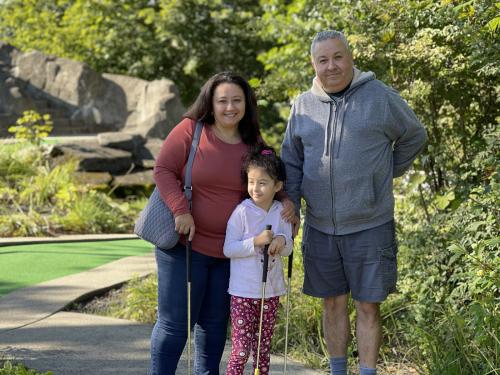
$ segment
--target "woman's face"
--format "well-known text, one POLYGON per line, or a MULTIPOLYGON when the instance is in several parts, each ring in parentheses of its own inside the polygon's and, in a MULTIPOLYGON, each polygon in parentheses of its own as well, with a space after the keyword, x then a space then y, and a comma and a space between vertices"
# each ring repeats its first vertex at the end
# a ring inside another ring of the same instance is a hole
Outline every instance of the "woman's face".
POLYGON ((213 99, 213 110, 215 121, 215 125, 223 127, 237 127, 239 122, 243 117, 245 113, 245 95, 240 86, 232 83, 221 83, 215 88, 213 99))

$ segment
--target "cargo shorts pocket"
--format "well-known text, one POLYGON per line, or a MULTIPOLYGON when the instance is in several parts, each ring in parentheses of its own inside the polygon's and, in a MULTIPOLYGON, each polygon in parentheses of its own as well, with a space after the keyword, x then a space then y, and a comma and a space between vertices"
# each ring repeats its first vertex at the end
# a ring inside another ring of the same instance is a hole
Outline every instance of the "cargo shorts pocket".
POLYGON ((397 277, 397 256, 398 248, 396 243, 390 246, 380 249, 380 259, 382 276, 382 280, 383 286, 386 291, 391 292, 396 289, 397 277))

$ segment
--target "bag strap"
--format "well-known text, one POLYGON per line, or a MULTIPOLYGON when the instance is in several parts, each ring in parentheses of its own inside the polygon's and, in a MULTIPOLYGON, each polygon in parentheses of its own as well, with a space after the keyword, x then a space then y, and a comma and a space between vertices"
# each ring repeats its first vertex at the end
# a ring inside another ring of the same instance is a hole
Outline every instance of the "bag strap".
POLYGON ((203 125, 201 121, 197 121, 191 145, 188 159, 186 165, 185 177, 184 192, 189 204, 190 211, 192 207, 192 168, 194 159, 201 136, 203 125))

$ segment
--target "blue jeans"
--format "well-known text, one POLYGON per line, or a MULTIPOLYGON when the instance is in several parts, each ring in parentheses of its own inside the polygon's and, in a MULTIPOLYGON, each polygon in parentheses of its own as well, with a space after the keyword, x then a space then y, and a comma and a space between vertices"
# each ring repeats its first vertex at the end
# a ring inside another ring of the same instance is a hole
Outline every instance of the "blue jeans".
MULTIPOLYGON (((219 367, 226 340, 229 313, 230 297, 227 292, 230 272, 230 265, 229 260, 212 257, 201 254, 193 250, 192 255, 191 312, 191 324, 194 329, 195 357, 193 369, 196 375, 206 375, 219 374, 219 367)), ((174 375, 181 355, 187 340, 187 294, 186 271, 186 251, 184 246, 179 243, 173 248, 166 251, 156 248, 156 258, 158 269, 158 317, 152 333, 151 344, 151 375, 174 375)))

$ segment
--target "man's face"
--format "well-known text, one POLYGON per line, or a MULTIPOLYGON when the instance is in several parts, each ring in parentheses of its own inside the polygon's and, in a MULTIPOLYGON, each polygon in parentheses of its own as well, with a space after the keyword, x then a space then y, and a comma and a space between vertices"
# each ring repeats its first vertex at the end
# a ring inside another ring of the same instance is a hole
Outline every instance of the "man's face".
POLYGON ((340 39, 328 39, 315 44, 312 56, 312 64, 316 74, 322 85, 324 90, 328 93, 335 93, 341 91, 349 85, 353 77, 353 61, 351 53, 347 49, 340 39))

